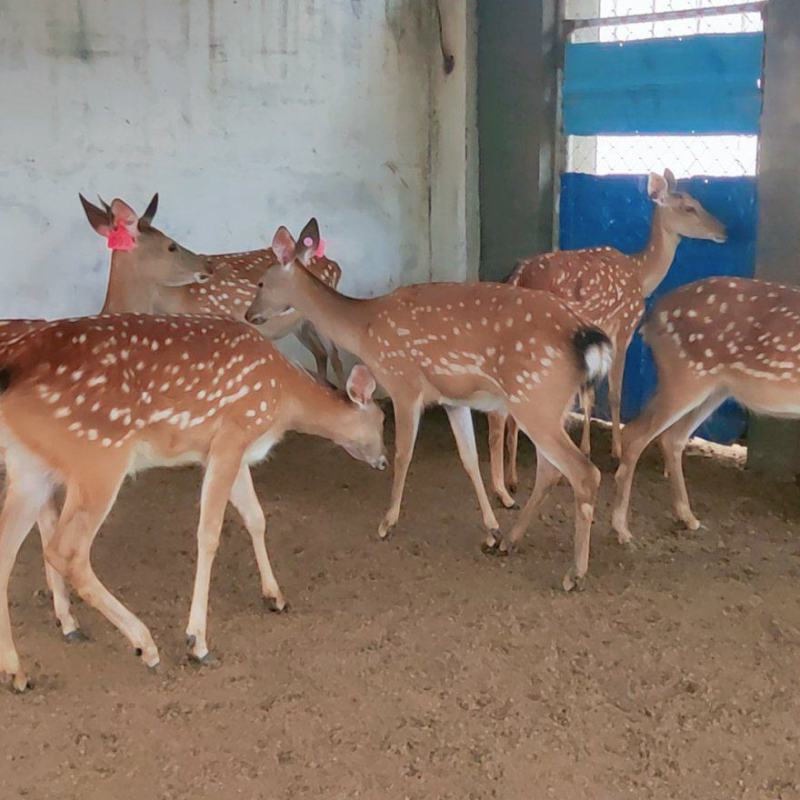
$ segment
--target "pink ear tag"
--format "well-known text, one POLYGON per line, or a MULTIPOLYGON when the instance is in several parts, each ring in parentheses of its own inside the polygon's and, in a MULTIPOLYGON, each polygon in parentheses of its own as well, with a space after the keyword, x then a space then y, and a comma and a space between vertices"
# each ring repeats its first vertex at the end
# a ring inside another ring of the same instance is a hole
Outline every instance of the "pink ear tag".
POLYGON ((107 245, 110 250, 130 251, 135 248, 135 241, 127 229, 121 221, 110 233, 107 240, 107 245))
POLYGON ((326 241, 320 237, 317 248, 314 254, 315 258, 321 258, 324 256, 326 247, 326 241))

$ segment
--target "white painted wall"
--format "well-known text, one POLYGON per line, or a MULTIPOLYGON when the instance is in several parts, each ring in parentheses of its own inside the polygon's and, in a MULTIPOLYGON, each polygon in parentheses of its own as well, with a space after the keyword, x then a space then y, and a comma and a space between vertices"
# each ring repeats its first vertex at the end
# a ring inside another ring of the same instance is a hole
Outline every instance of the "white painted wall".
MULTIPOLYGON (((421 0, 0 0, 0 317, 58 316, 96 312, 101 306, 107 277, 108 251, 86 222, 76 194, 121 196, 141 211, 155 190, 162 194, 156 225, 199 253, 263 247, 281 222, 296 230, 313 214, 318 216, 330 253, 344 268, 343 290, 358 295, 375 294, 402 283, 464 276, 464 202, 457 184, 465 183, 463 122, 452 100, 447 100, 449 125, 463 129, 449 191, 431 197, 431 114, 438 104, 435 68, 441 68, 434 3, 421 0), (459 230, 437 249, 437 268, 431 264, 431 205, 438 226, 446 225, 449 212, 461 219, 459 230)), ((462 89, 455 103, 468 101, 462 89)))

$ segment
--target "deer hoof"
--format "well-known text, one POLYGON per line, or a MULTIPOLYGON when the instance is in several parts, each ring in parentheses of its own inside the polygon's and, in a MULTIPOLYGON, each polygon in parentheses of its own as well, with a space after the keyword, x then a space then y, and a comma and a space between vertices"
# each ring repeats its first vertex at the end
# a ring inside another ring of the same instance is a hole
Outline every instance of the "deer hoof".
POLYGON ((23 693, 27 690, 33 688, 33 684, 27 677, 24 672, 19 672, 14 675, 12 681, 12 687, 15 693, 23 693))
POLYGON ((289 611, 290 606, 283 598, 265 597, 263 601, 266 608, 273 613, 285 613, 289 611))
POLYGON ((64 639, 69 643, 78 643, 85 642, 89 641, 89 637, 80 629, 78 628, 64 635, 64 639))
POLYGON ((562 581, 562 586, 565 592, 582 592, 586 587, 586 579, 585 575, 577 576, 572 568, 564 577, 562 581))

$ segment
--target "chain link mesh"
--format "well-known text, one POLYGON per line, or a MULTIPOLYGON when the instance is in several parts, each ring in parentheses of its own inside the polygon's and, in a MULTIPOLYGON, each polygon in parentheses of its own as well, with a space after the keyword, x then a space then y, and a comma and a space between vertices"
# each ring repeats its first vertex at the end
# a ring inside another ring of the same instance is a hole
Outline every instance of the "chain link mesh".
MULTIPOLYGON (((695 175, 722 176, 752 175, 756 174, 758 141, 757 136, 613 136, 567 137, 567 171, 594 174, 639 174, 669 167, 679 178, 695 175)), ((763 27, 761 13, 755 12, 703 16, 703 10, 738 4, 743 0, 566 0, 565 13, 566 19, 580 19, 652 14, 674 11, 697 11, 688 19, 659 20, 579 29, 571 37, 574 42, 619 42, 714 33, 719 34, 762 31, 763 27)))

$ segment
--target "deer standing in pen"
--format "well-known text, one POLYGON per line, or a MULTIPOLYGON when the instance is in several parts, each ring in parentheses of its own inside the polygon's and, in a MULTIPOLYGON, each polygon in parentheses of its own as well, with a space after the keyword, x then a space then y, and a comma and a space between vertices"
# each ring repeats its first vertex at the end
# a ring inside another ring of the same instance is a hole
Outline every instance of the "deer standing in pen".
MULTIPOLYGON (((649 176, 647 190, 655 205, 649 241, 644 250, 634 255, 626 255, 610 247, 553 252, 520 261, 508 281, 509 285, 552 292, 568 303, 579 316, 602 329, 614 343, 614 358, 609 374, 609 402, 612 419, 612 443, 614 457, 620 457, 620 413, 622 380, 627 349, 645 309, 645 298, 655 290, 668 272, 682 237, 705 239, 720 243, 727 239, 724 226, 687 193, 679 191, 673 173, 667 169, 663 177, 654 173, 649 176)), ((515 491, 517 484, 516 460, 518 429, 514 421, 501 414, 489 414, 492 479, 495 493, 506 507, 514 506, 514 501, 508 490, 515 491), (508 450, 509 481, 506 487, 504 463, 504 431, 508 450)), ((580 394, 585 416, 581 444, 583 453, 590 454, 590 424, 594 393, 590 386, 580 394)))
MULTIPOLYGON (((9 341, 0 354, 0 437, 6 460, 8 488, 0 519, 0 673, 11 674, 16 689, 24 690, 28 681, 13 642, 8 607, 8 581, 19 547, 58 484, 66 488, 65 504, 53 531, 42 527, 47 562, 127 637, 147 666, 156 666, 160 657, 148 629, 103 586, 89 564, 92 541, 113 504, 126 474, 152 467, 196 462, 205 465, 198 533, 198 559, 187 636, 190 655, 201 661, 207 659, 206 624, 210 575, 228 499, 237 508, 252 538, 264 596, 277 611, 286 605, 271 568, 264 541, 265 517, 254 490, 248 466, 262 459, 288 429, 331 438, 355 457, 383 470, 386 464, 383 442, 383 413, 372 399, 376 383, 366 367, 354 367, 347 384, 347 398, 320 383, 288 361, 254 329, 243 323, 208 317, 158 317, 126 313, 45 323, 9 341)), ((69 600, 63 582, 56 587, 68 607, 69 600)))
POLYGON ((800 418, 800 293, 798 289, 751 279, 719 277, 688 284, 658 300, 643 328, 643 336, 652 350, 658 373, 658 389, 641 415, 626 426, 623 435, 623 456, 616 475, 617 490, 613 510, 613 527, 622 543, 632 541, 628 520, 631 488, 637 463, 646 446, 658 436, 671 484, 674 514, 692 531, 700 526, 691 508, 682 467, 682 453, 691 434, 729 396, 756 413, 777 417, 800 418))
MULTIPOLYGON (((108 287, 102 313, 138 312, 218 315, 242 321, 246 310, 255 296, 257 282, 265 269, 276 261, 268 248, 246 252, 201 256, 187 250, 151 225, 159 204, 156 193, 141 218, 125 201, 115 199, 110 205, 101 200, 102 209, 79 196, 89 223, 95 231, 108 240, 112 253, 108 287)), ((276 320, 262 334, 273 340, 293 333, 313 355, 320 380, 326 380, 329 358, 339 386, 344 386, 345 377, 338 351, 331 343, 320 338, 312 325, 295 317, 276 320)), ((342 276, 339 264, 325 257, 323 245, 308 263, 308 268, 334 289, 342 276)))
POLYGON ((504 284, 423 284, 400 288, 387 295, 361 300, 341 295, 303 268, 319 237, 316 220, 309 221, 297 244, 285 228, 278 229, 272 245, 278 264, 266 270, 247 318, 256 325, 292 308, 311 321, 322 334, 362 359, 392 399, 395 418, 395 466, 390 507, 379 527, 379 536, 385 537, 398 520, 404 486, 423 408, 430 404, 444 405, 455 437, 461 460, 476 492, 486 530, 485 547, 508 552, 523 534, 534 511, 561 474, 567 477, 575 496, 575 560, 562 585, 569 590, 581 582, 588 568, 590 530, 600 473, 571 441, 564 428, 564 418, 572 398, 582 384, 605 375, 613 350, 606 334, 580 320, 562 301, 550 293, 518 290, 504 284), (480 474, 471 413, 471 409, 511 413, 535 443, 539 454, 536 488, 509 537, 503 540, 480 474))

